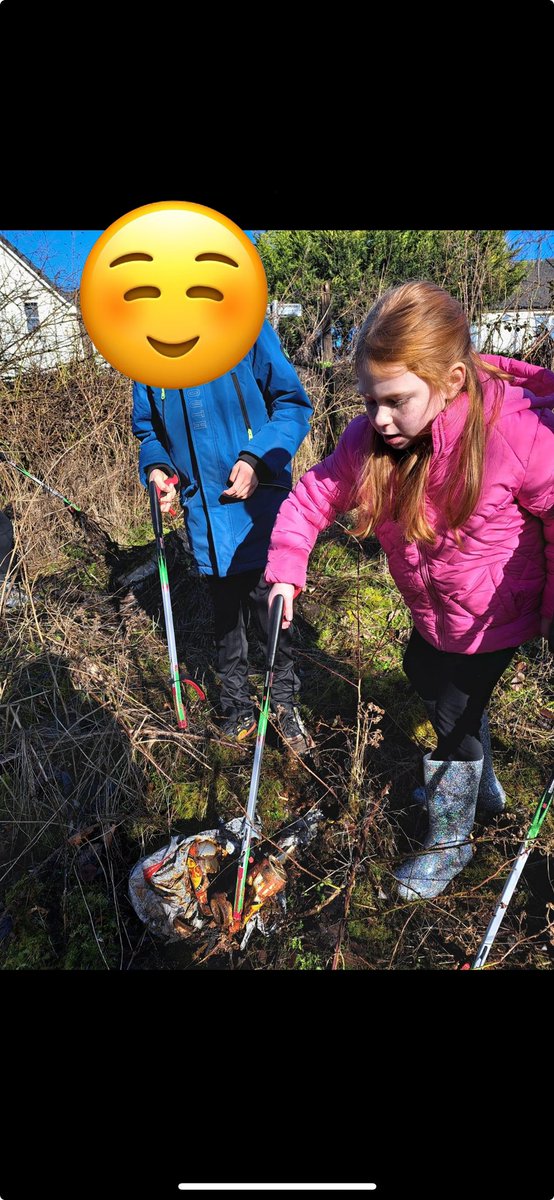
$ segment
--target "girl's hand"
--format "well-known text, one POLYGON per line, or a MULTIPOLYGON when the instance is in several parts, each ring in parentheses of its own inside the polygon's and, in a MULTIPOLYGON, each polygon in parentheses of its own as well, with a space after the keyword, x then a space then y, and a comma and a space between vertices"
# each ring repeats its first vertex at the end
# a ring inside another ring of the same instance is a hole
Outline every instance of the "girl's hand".
POLYGON ((160 509, 162 513, 167 513, 178 499, 174 484, 167 484, 168 475, 157 467, 149 473, 149 482, 154 481, 157 486, 161 490, 162 494, 159 498, 160 509))
POLYGON ((274 599, 279 594, 283 596, 284 600, 282 626, 283 630, 289 627, 293 619, 293 600, 296 589, 294 585, 285 583, 272 584, 268 597, 268 610, 270 610, 274 599))
POLYGON ((259 481, 253 467, 246 462, 239 459, 232 468, 229 475, 230 485, 222 494, 230 499, 236 499, 243 500, 249 498, 257 488, 259 481))
POLYGON ((548 642, 549 648, 553 654, 554 652, 554 617, 551 622, 550 618, 541 618, 541 634, 548 642))

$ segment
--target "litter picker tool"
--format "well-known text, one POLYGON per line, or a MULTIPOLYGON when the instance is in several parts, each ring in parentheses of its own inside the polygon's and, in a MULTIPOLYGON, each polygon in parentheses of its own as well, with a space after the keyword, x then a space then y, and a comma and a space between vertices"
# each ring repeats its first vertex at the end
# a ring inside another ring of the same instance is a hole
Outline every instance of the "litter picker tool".
POLYGON ((117 555, 118 549, 117 543, 106 533, 96 521, 85 513, 82 508, 66 497, 56 489, 31 473, 10 458, 5 452, 0 450, 0 462, 9 465, 26 478, 36 484, 46 492, 63 502, 72 517, 85 533, 89 541, 97 550, 110 555, 117 555))
POLYGON ((4 462, 11 466, 24 476, 37 484, 47 492, 59 499, 70 508, 79 513, 82 512, 81 508, 68 499, 55 489, 36 477, 25 469, 9 458, 4 452, 0 451, 0 462, 4 462))
MULTIPOLYGON (((202 700, 206 699, 205 693, 195 681, 186 677, 181 680, 178 662, 165 549, 162 516, 159 501, 160 490, 152 479, 149 483, 149 491, 152 523, 155 536, 167 641, 169 656, 171 684, 178 725, 179 729, 185 730, 188 726, 187 716, 182 697, 181 683, 191 686, 202 700)), ((168 484, 178 482, 176 474, 167 480, 168 484)))
POLYGON ((542 826, 554 797, 554 776, 540 799, 532 821, 524 840, 521 844, 497 906, 475 958, 473 964, 465 963, 461 970, 483 968, 518 881, 542 826))
POLYGON ((233 922, 240 922, 243 909, 246 880, 249 864, 250 848, 260 776, 261 764, 267 729, 270 698, 275 660, 281 628, 284 602, 282 595, 276 595, 270 609, 267 651, 267 662, 262 701, 258 725, 251 782, 245 819, 242 844, 240 853, 233 909, 233 922))

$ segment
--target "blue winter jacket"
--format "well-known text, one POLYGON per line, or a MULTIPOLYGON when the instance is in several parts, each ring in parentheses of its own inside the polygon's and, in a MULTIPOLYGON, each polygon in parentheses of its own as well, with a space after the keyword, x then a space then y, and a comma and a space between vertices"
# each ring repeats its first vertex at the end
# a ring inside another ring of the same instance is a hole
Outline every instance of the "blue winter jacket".
POLYGON ((200 574, 224 576, 264 567, 271 532, 279 507, 291 488, 290 462, 308 432, 312 407, 294 369, 282 351, 277 335, 266 321, 255 344, 236 368, 210 383, 197 387, 165 390, 134 382, 132 428, 140 441, 139 472, 142 483, 147 486, 148 472, 157 465, 179 476, 188 537, 200 574), (221 493, 229 486, 229 472, 239 457, 244 457, 255 469, 260 482, 250 499, 229 502, 221 493))

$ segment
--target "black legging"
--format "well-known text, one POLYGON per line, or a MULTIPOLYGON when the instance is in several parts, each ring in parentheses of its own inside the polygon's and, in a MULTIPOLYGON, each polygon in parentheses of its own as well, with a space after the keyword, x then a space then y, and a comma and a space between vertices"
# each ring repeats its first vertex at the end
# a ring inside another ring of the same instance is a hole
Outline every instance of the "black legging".
POLYGON ((495 686, 515 654, 516 647, 485 653, 467 654, 446 652, 433 648, 414 628, 404 656, 403 664, 406 675, 424 702, 437 735, 437 747, 431 756, 432 760, 475 761, 484 757, 479 732, 482 716, 495 686))
MULTIPOLYGON (((268 612, 267 601, 271 585, 265 581, 262 569, 221 577, 209 577, 214 609, 218 673, 221 681, 220 702, 224 716, 231 716, 248 711, 251 707, 248 667, 248 650, 247 629, 251 618, 254 629, 263 647, 267 647, 268 627, 268 612)), ((292 646, 292 628, 281 631, 275 661, 272 691, 272 699, 275 704, 291 705, 300 683, 294 669, 292 646)))

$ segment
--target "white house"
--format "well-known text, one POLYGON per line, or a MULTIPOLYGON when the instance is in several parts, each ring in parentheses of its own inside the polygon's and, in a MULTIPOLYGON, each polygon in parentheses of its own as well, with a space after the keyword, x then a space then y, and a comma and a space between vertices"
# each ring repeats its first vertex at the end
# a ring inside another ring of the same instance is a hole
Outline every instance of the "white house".
POLYGON ((70 293, 65 292, 53 283, 24 255, 6 239, 0 235, 0 375, 8 380, 31 368, 50 369, 75 357, 84 358, 85 349, 77 308, 70 293))
POLYGON ((520 357, 528 353, 542 338, 547 337, 552 341, 552 352, 554 356, 554 259, 538 259, 529 262, 527 274, 515 293, 506 299, 503 307, 484 313, 479 324, 471 326, 472 338, 478 350, 507 356, 520 357))

